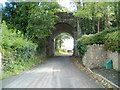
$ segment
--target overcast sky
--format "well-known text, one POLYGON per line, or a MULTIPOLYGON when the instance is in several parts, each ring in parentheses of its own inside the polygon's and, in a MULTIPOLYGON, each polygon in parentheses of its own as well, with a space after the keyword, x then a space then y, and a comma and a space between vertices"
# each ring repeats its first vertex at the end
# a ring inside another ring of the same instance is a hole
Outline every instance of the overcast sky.
POLYGON ((64 48, 62 49, 72 50, 74 46, 74 41, 72 37, 69 39, 64 40, 63 45, 65 46, 61 48, 64 48))

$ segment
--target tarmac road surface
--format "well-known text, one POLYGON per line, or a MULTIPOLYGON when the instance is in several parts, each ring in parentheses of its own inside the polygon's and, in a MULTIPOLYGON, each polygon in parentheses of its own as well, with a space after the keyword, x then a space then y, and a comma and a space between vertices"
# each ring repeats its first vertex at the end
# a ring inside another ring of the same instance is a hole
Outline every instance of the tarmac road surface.
POLYGON ((70 59, 69 55, 65 54, 67 55, 61 55, 52 57, 45 61, 43 63, 33 67, 28 70, 27 70, 20 74, 15 76, 11 76, 7 78, 2 80, 2 88, 103 88, 100 85, 96 83, 94 79, 90 78, 91 77, 84 72, 76 67, 71 59, 70 59))

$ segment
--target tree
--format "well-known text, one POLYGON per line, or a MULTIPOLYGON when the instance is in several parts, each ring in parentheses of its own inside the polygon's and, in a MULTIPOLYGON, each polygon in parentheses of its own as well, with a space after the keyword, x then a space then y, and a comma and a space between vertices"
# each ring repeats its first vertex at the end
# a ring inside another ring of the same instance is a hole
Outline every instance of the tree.
POLYGON ((84 3, 83 7, 80 7, 76 13, 74 13, 75 16, 79 18, 80 26, 81 29, 83 34, 87 34, 100 32, 101 31, 107 28, 109 28, 119 26, 118 24, 117 26, 118 18, 119 18, 118 15, 119 10, 118 9, 118 2, 91 2, 93 3, 84 2, 83 5, 84 3))
POLYGON ((37 39, 44 38, 50 34, 52 29, 54 29, 55 21, 55 20, 59 18, 55 15, 54 15, 58 10, 59 7, 57 3, 47 3, 43 2, 45 3, 40 3, 39 6, 37 5, 32 9, 29 11, 30 15, 28 22, 27 30, 28 38, 33 39, 37 39))
POLYGON ((63 43, 65 39, 67 39, 71 38, 71 35, 67 33, 63 33, 59 34, 59 35, 55 37, 55 50, 56 50, 62 47, 62 43, 63 43))
POLYGON ((29 11, 29 10, 33 9, 35 5, 38 5, 38 3, 34 2, 35 3, 23 2, 6 2, 6 6, 3 10, 3 20, 5 20, 8 26, 8 28, 16 28, 14 29, 22 31, 24 35, 25 35, 27 31, 26 30, 26 29, 28 25, 28 21, 30 16, 29 11))
POLYGON ((8 2, 7 1, 6 6, 3 10, 3 20, 5 20, 7 24, 8 27, 13 29, 14 27, 16 30, 17 31, 21 30, 25 37, 34 41, 33 42, 37 43, 39 47, 37 48, 42 49, 44 49, 46 45, 45 46, 46 42, 46 37, 50 35, 51 34, 51 30, 53 29, 55 24, 55 20, 59 18, 54 14, 59 11, 60 11, 61 7, 57 4, 59 3, 50 3, 44 2, 40 3, 36 2, 32 3, 28 2, 8 2))
POLYGON ((56 15, 54 15, 58 10, 59 12, 61 7, 57 4, 59 3, 48 3, 44 2, 40 3, 36 2, 32 3, 26 2, 8 2, 7 1, 6 6, 3 10, 3 20, 5 20, 6 21, 8 26, 10 27, 8 28, 16 28, 16 30, 19 30, 23 32, 25 36, 26 35, 29 38, 43 38, 47 36, 48 36, 49 33, 50 35, 50 30, 54 28, 55 20, 58 19, 56 15))

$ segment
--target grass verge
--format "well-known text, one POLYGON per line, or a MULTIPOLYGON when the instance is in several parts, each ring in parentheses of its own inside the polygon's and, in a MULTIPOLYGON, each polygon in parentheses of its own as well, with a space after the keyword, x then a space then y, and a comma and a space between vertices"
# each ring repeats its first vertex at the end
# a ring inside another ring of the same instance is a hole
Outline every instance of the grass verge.
POLYGON ((0 75, 0 80, 1 80, 9 76, 13 76, 19 74, 28 69, 34 66, 43 62, 44 59, 45 61, 45 56, 43 55, 36 55, 35 58, 29 60, 29 62, 24 62, 24 64, 22 65, 14 65, 14 69, 13 72, 8 71, 4 72, 1 72, 0 75), (34 59, 34 60, 33 61, 33 59, 34 59))
POLYGON ((59 49, 55 51, 55 55, 68 54, 67 50, 63 49, 60 49, 59 47, 59 49))

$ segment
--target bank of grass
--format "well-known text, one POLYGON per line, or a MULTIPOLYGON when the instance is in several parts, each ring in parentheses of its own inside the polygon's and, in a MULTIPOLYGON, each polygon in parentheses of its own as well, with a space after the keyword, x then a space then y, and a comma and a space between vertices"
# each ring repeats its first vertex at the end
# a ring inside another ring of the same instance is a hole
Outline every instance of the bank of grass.
POLYGON ((59 48, 59 49, 55 51, 55 55, 68 54, 67 50, 65 49, 63 49, 59 48))
POLYGON ((14 67, 12 71, 4 71, 6 72, 2 71, 0 74, 0 80, 5 78, 9 76, 13 76, 19 74, 24 71, 38 64, 42 63, 45 58, 45 56, 43 55, 35 55, 34 58, 30 59, 29 58, 29 62, 24 62, 24 64, 20 65, 22 64, 16 65, 14 65, 14 67))

